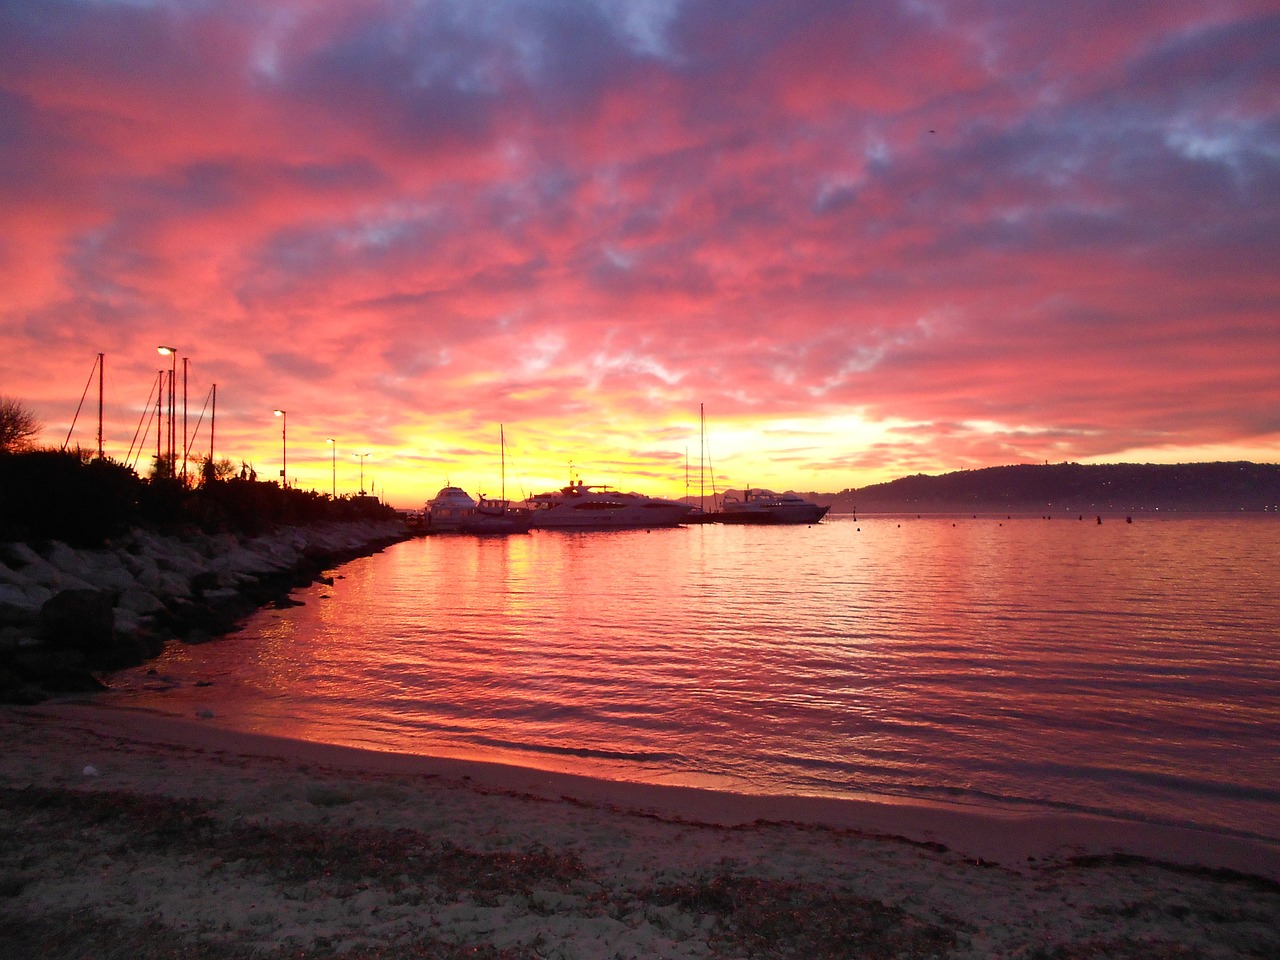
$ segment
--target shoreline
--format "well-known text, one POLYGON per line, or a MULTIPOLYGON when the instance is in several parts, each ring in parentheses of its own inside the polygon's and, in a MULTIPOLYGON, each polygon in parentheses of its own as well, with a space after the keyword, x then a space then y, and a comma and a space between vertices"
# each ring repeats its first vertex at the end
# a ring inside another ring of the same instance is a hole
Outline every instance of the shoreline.
POLYGON ((488 760, 409 753, 320 742, 224 727, 212 719, 188 718, 128 706, 67 699, 32 706, 30 712, 105 735, 151 744, 220 751, 321 765, 332 770, 402 776, 439 776, 468 780, 489 789, 513 791, 532 797, 611 806, 640 815, 716 827, 736 827, 753 823, 782 823, 857 832, 882 838, 942 847, 967 859, 992 864, 1014 864, 1025 861, 1063 861, 1083 857, 1135 857, 1179 867, 1229 871, 1280 883, 1280 843, 1193 826, 1156 823, 1083 812, 1001 808, 911 798, 870 795, 858 798, 746 793, 707 787, 645 783, 488 760))
MULTIPOLYGON (((1133 824, 1065 823, 1062 818, 999 818, 984 829, 966 812, 890 805, 742 797, 689 788, 647 787, 486 763, 373 752, 230 731, 197 721, 75 703, 0 708, 0 734, 10 746, 0 757, 0 934, 42 956, 85 956, 85 945, 129 944, 140 958, 178 956, 197 945, 202 957, 390 956, 599 957, 881 956, 1014 957, 1264 956, 1280 951, 1280 883, 1242 861, 1217 841, 1183 863, 1176 848, 1146 849, 1133 824)), ((1192 854, 1206 838, 1187 837, 1182 852, 1192 854)))

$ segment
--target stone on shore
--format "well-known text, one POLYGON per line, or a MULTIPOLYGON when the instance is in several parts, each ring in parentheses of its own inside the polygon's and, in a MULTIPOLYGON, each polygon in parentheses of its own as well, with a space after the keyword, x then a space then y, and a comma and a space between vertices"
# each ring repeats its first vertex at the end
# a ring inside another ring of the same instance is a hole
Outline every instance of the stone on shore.
POLYGON ((203 642, 236 629, 238 621, 258 608, 285 598, 291 590, 321 577, 324 569, 377 550, 407 535, 397 521, 357 521, 282 528, 255 536, 227 534, 168 536, 150 530, 133 530, 104 549, 79 549, 57 542, 37 546, 23 543, 0 543, 0 702, 30 703, 52 694, 103 688, 96 674, 138 664, 158 654, 166 641, 203 642))
POLYGON ((77 650, 92 661, 111 646, 114 638, 115 620, 114 604, 115 593, 91 588, 75 588, 61 591, 49 599, 41 608, 39 620, 40 636, 49 647, 77 650))

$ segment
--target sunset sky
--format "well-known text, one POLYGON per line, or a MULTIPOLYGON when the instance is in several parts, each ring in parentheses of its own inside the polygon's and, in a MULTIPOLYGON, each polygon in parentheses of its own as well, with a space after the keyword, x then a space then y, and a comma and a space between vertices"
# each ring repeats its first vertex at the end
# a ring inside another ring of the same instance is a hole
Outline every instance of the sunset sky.
MULTIPOLYGON (((0 7, 0 394, 24 401, 44 422, 43 442, 62 445, 99 353, 105 354, 105 453, 122 461, 145 418, 166 343, 188 358, 188 422, 196 452, 208 453, 207 395, 217 383, 216 455, 278 479, 285 408, 290 482, 324 491, 355 491, 362 452, 367 486, 400 507, 417 507, 447 481, 497 495, 499 424, 507 434, 508 496, 559 486, 570 477, 663 495, 684 494, 686 456, 697 474, 701 403, 716 484, 834 492, 905 475, 1028 462, 1280 460, 1280 5, 1276 1, 633 0, 6 0, 0 7)), ((70 442, 96 447, 96 379, 70 442)))

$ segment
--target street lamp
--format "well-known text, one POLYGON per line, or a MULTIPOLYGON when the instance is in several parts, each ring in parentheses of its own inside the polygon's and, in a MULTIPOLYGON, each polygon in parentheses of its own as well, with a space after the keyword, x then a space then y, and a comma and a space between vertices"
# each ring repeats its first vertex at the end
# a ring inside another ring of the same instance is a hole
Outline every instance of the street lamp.
POLYGON ((282 489, 288 487, 287 474, 287 411, 280 409, 275 409, 273 412, 275 416, 282 418, 282 467, 280 471, 282 489))
POLYGON ((174 478, 176 462, 174 458, 175 434, 175 388, 177 348, 169 346, 157 346, 158 354, 171 357, 171 369, 169 375, 168 397, 169 411, 169 428, 167 441, 168 445, 169 477, 174 478))
POLYGON ((331 445, 332 459, 332 487, 331 498, 336 500, 336 440, 333 438, 328 438, 327 443, 331 445))
POLYGON ((363 468, 364 460, 371 454, 367 453, 363 453, 361 454, 356 454, 360 461, 360 496, 364 497, 365 491, 363 481, 363 468))

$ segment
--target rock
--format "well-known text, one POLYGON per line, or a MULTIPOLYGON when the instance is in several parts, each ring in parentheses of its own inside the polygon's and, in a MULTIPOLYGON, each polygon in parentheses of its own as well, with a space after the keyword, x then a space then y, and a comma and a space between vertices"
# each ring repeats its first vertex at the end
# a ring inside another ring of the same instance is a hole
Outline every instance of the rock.
POLYGON ((0 667, 0 703, 20 705, 34 705, 48 699, 51 694, 23 677, 10 670, 0 667))
POLYGON ((113 610, 115 635, 117 636, 133 634, 141 630, 143 618, 138 614, 130 610, 118 606, 113 610))
POLYGON ((240 597, 240 591, 232 587, 220 587, 203 591, 202 596, 203 600, 207 603, 214 604, 224 602, 232 602, 237 601, 240 597))
MULTIPOLYGON (((107 688, 89 671, 84 654, 74 650, 56 650, 43 646, 21 648, 11 656, 8 666, 10 671, 23 683, 46 693, 72 693, 97 692, 107 688)), ((6 700, 6 702, 23 702, 16 700, 6 700)))
POLYGON ((203 570, 192 577, 190 581, 190 588, 195 597, 203 597, 207 591, 218 589, 220 584, 217 572, 212 570, 203 570))
POLYGON ((39 605, 35 604, 24 589, 16 584, 0 583, 0 624, 23 624, 32 622, 38 617, 39 605))
POLYGON ((89 589, 72 589, 57 593, 42 606, 39 620, 41 637, 53 648, 74 649, 92 659, 109 651, 114 642, 114 595, 108 592, 89 589))
POLYGON ((118 608, 143 616, 156 614, 164 609, 164 604, 153 594, 140 589, 125 590, 120 594, 116 604, 118 608))

